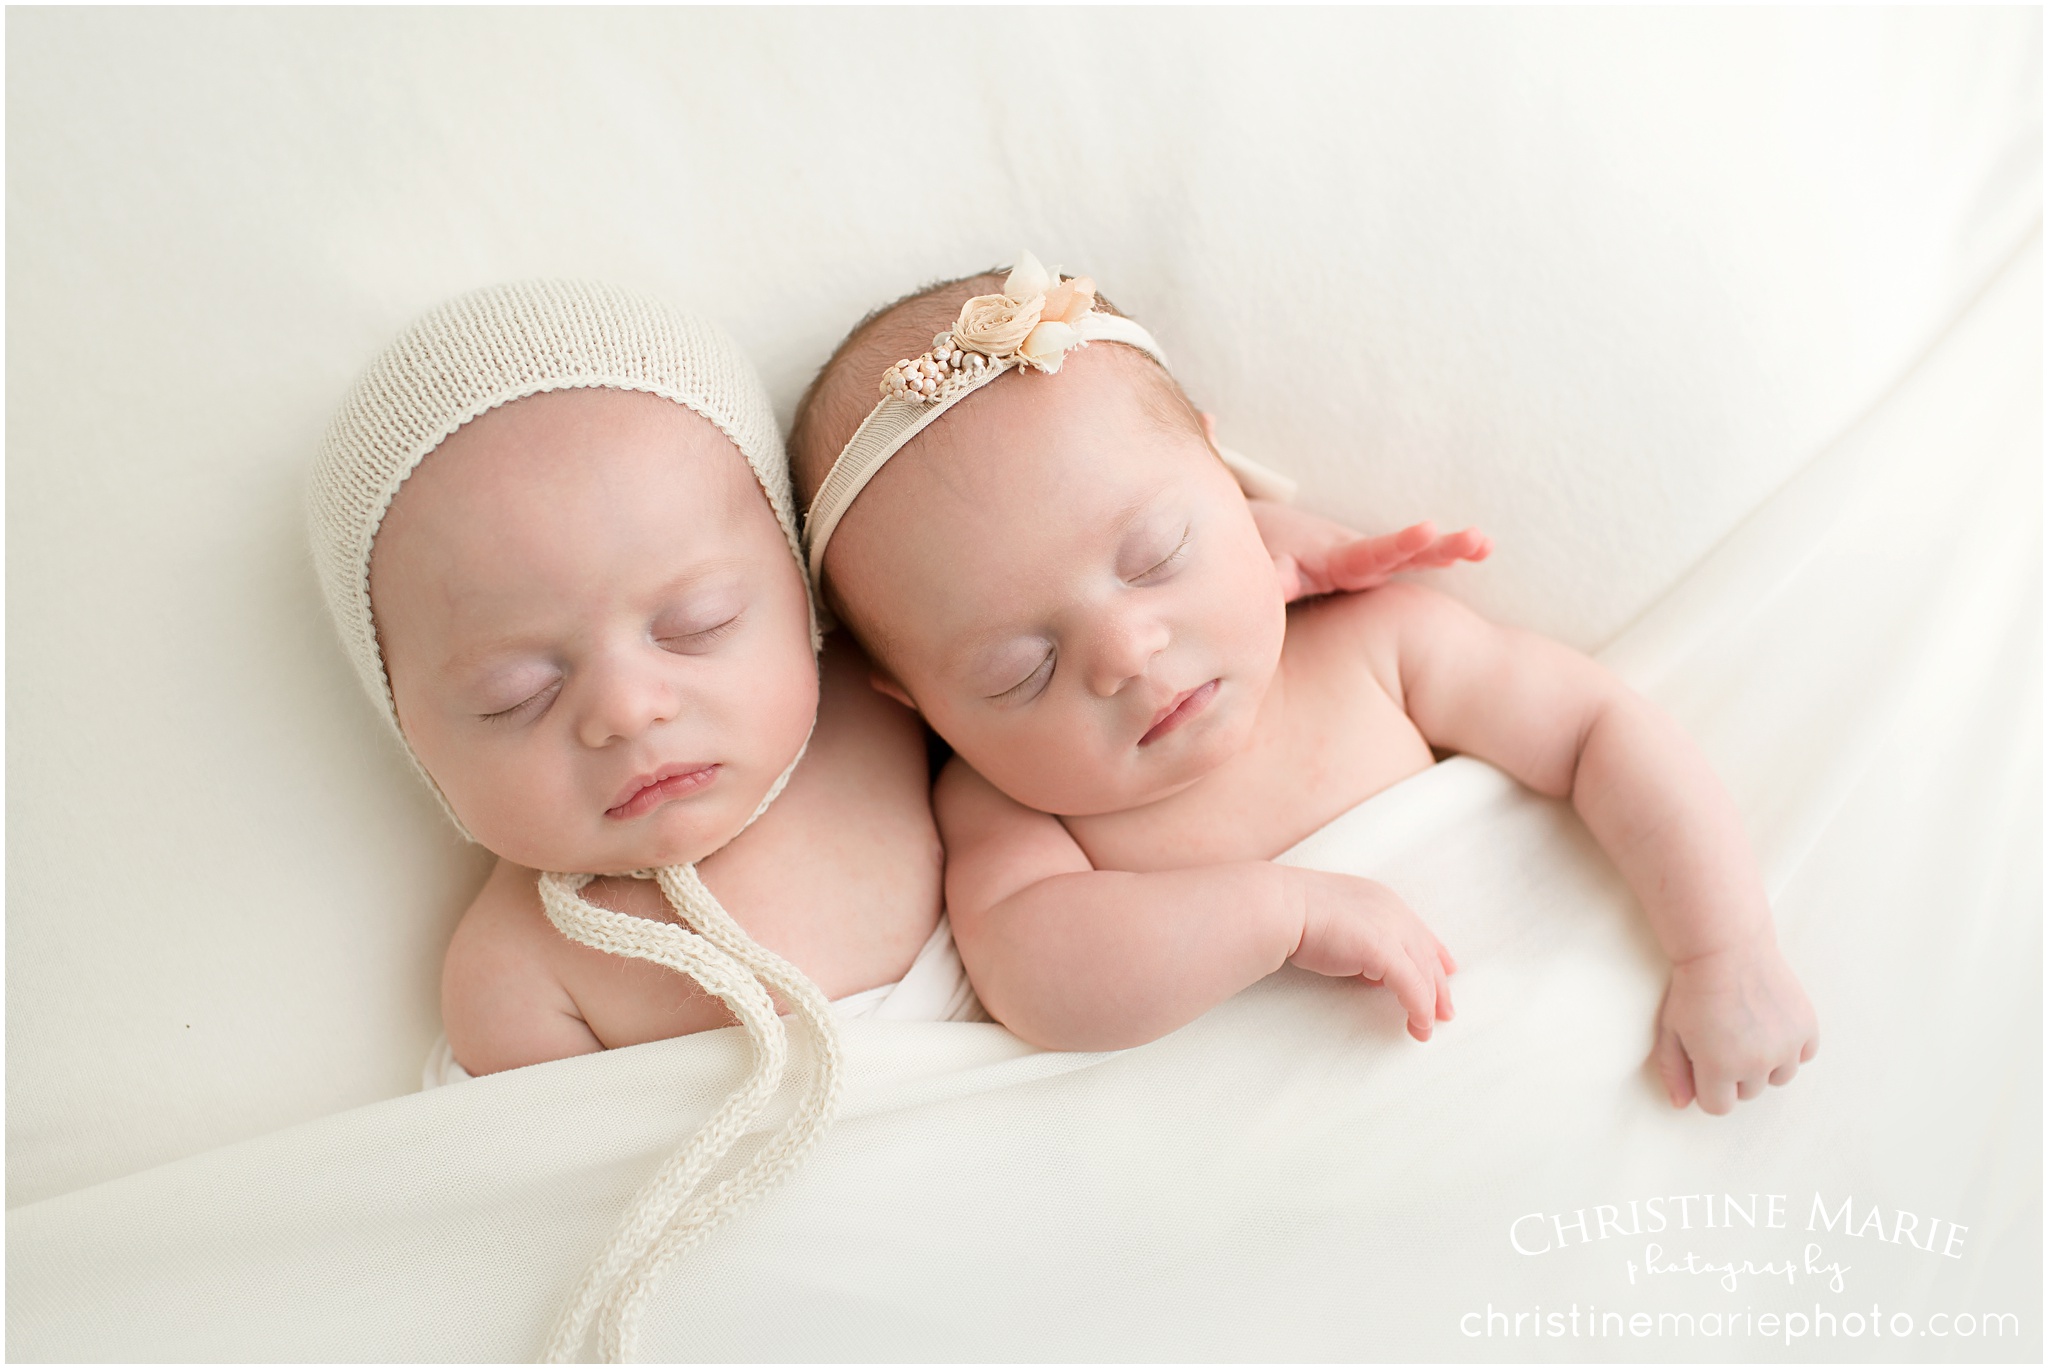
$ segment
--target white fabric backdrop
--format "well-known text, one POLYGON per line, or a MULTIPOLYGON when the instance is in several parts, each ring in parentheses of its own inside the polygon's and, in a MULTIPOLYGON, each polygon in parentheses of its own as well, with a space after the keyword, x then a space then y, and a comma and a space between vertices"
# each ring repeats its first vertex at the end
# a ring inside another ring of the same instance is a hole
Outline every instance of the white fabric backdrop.
MULTIPOLYGON (((1571 812, 1462 757, 1373 797, 1285 858, 1385 879, 1421 909, 1460 957, 1457 1019, 1417 1046, 1386 993, 1284 970, 1158 1043, 1109 1056, 1034 1052, 993 1024, 849 1022, 846 1111, 804 1169, 677 1264, 651 1304, 642 1351, 656 1360, 2033 1360, 2041 1355, 2041 269, 2038 238, 1909 380, 1762 507, 1606 654, 1699 735, 1753 826, 1785 947, 1821 1013, 1823 1049, 1796 1080, 1719 1118, 1669 1108, 1644 1062, 1665 967, 1638 912, 1571 812), (1688 1258, 1773 1268, 1732 1282, 1669 1271, 1688 1258), (1528 1336, 1531 1308, 1573 1314, 1575 1335, 1528 1336), (1805 1315, 1796 1339, 1749 1315, 1805 1315)), ((9 1212, 7 1351, 28 1359, 524 1359, 631 1193, 744 1068, 744 1038, 731 1029, 525 1069, 354 1110, 9 1212)))
POLYGON ((16 11, 8 17, 8 1204, 17 1205, 409 1089, 435 1027, 438 955, 483 860, 457 843, 385 741, 329 635, 302 546, 299 486, 320 427, 357 368, 413 314, 452 291, 529 273, 592 273, 655 289, 733 329, 786 409, 826 349, 864 309, 926 279, 991 264, 1021 245, 1095 277, 1157 332, 1232 444, 1303 479, 1305 502, 1377 529, 1423 515, 1486 526, 1501 547, 1491 564, 1442 582, 1487 610, 1591 648, 1608 640, 1786 477, 1867 408, 2039 222, 2039 12, 1993 11, 553 11, 16 11))

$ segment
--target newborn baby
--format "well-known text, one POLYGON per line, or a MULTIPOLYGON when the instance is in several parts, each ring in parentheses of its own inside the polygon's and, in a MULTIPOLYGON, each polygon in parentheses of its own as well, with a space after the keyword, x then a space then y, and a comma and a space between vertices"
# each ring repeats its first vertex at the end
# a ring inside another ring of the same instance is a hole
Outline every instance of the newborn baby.
POLYGON ((474 292, 429 312, 380 355, 355 387, 324 441, 313 484, 313 544, 330 607, 366 688, 455 824, 500 859, 458 928, 445 961, 443 1012, 456 1062, 479 1074, 741 1022, 753 1054, 748 1077, 642 1186, 564 1307, 546 1346, 550 1361, 577 1359, 594 1322, 605 1359, 630 1359, 642 1310, 667 1264, 803 1160, 835 1112, 844 1070, 835 1016, 862 1009, 935 1019, 980 1015, 946 931, 922 731, 911 714, 864 687, 858 656, 842 649, 822 665, 777 426, 754 371, 721 332, 646 298, 599 284, 540 281, 474 292), (786 1120, 705 1196, 694 1191, 777 1094, 789 1052, 780 1012, 793 1011, 811 1035, 808 1083, 786 1120))
POLYGON ((919 712, 956 752, 934 790, 954 937, 984 1005, 1013 1031, 1043 1046, 1086 1050, 1136 1045, 1172 1030, 1285 963, 1383 983, 1399 997, 1417 1040, 1450 1015, 1451 955, 1391 890, 1365 879, 1273 865, 1270 859, 1366 798, 1429 767, 1441 750, 1480 756, 1541 793, 1569 798, 1637 896, 1672 963, 1654 1054, 1672 1103, 1720 1113, 1793 1075, 1818 1044, 1814 1010, 1777 946, 1764 890, 1734 806, 1694 745, 1673 722, 1588 659, 1549 640, 1486 622, 1448 598, 1408 583, 1286 606, 1283 585, 1241 493, 1147 332, 1095 302, 1092 283, 1047 273, 1027 256, 1013 272, 937 285, 875 314, 842 344, 806 397, 791 445, 814 577, 875 662, 875 687, 919 712))
MULTIPOLYGON (((919 962, 941 983, 924 1016, 977 1016, 964 977, 947 993, 940 849, 930 815, 924 734, 913 714, 868 689, 859 653, 844 645, 814 660, 814 630, 773 413, 750 367, 722 334, 610 288, 547 284, 464 296, 416 325, 373 366, 343 411, 323 456, 315 537, 335 612, 370 689, 453 818, 500 860, 458 927, 444 963, 443 1017, 455 1061, 478 1074, 721 1026, 735 1020, 724 1003, 675 970, 570 940, 549 923, 538 887, 539 871, 608 875, 689 863, 744 930, 838 1001, 886 991, 919 962)), ((670 922, 668 901, 652 881, 613 877, 585 885, 582 897, 619 912, 670 922)))

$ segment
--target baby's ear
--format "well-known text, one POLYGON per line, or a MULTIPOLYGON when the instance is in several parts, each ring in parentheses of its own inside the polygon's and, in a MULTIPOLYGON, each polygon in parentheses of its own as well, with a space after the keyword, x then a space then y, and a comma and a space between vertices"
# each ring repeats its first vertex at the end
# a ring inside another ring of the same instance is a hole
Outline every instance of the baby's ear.
POLYGON ((877 692, 901 704, 915 713, 919 712, 917 705, 907 692, 893 677, 877 666, 871 669, 869 679, 870 687, 877 692))

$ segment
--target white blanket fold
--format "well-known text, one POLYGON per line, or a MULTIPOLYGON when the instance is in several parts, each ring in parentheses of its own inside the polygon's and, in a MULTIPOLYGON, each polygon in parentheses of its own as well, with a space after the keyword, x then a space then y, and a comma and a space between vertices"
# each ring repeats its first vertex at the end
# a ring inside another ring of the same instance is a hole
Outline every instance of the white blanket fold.
MULTIPOLYGON (((1458 954, 1457 1019, 1417 1045, 1385 991, 1286 969, 1165 1040, 1110 1056, 1039 1053, 992 1024, 848 1021, 852 1073, 842 1120, 802 1171, 675 1268, 646 1321, 645 1353, 675 1359, 2039 1358, 2040 277, 2035 244, 1874 414, 1813 462, 1606 655, 1701 738, 1748 819, 1773 892, 1784 947, 1817 1001, 1823 1046, 1799 1079, 1722 1119, 1669 1108, 1645 1062, 1666 968, 1631 899, 1567 806, 1532 796, 1481 762, 1455 758, 1362 804, 1283 858, 1388 881, 1458 954), (1542 1310, 1690 1314, 1694 1334, 1537 1337, 1490 1327, 1542 1310), (1910 1337, 1763 1333, 1758 1314, 1870 1309, 1915 1319, 1910 1337), (1656 1260, 1803 1261, 1809 1242, 1849 1271, 1838 1294, 1825 1273, 1702 1275, 1649 1270, 1656 1260), (1929 1317, 2017 1313, 2005 1339, 1929 1339, 1929 1317), (1880 1212, 1886 1236, 1804 1229, 1815 1201, 1880 1212), (1760 1225, 1702 1228, 1696 1195, 1726 1193, 1760 1225), (1628 1205, 1661 1196, 1674 1227, 1651 1236, 1628 1205), (1694 1200, 1692 1229, 1676 1228, 1677 1197, 1694 1200)), ((9 1213, 8 1352, 15 1359, 526 1359, 633 1189, 740 1077, 744 1038, 724 1030, 515 1072, 345 1113, 9 1213)))

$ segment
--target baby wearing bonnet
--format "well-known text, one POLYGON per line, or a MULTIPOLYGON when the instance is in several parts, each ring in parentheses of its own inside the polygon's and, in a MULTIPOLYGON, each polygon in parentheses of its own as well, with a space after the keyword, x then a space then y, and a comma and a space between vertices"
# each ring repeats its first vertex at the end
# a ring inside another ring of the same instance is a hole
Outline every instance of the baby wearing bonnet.
POLYGON ((575 1357, 594 1322, 605 1358, 630 1357, 639 1312, 660 1270, 808 1153, 836 1106, 842 1063, 834 1017, 870 1014, 983 1020, 945 931, 924 737, 913 715, 869 689, 856 652, 823 653, 798 548, 785 461, 768 399, 747 361, 719 330, 639 294, 590 283, 540 281, 455 298, 419 319, 371 364, 331 425, 314 470, 310 510, 315 556, 330 608, 361 679, 409 759, 460 830, 499 860, 457 928, 443 967, 443 1016, 456 1079, 740 1022, 754 1050, 749 1077, 639 1193, 565 1309, 547 1348, 551 1359, 575 1357), (730 1179, 699 1195, 698 1184, 774 1097, 790 1054, 782 1013, 793 1012, 812 1036, 812 1077, 791 1118, 730 1179))
POLYGON ((1541 636, 1488 623, 1453 600, 1409 582, 1294 603, 1215 441, 1145 328, 1107 308, 1088 279, 1063 277, 1024 253, 1014 269, 932 286, 870 315, 841 345, 801 405, 791 441, 814 583, 874 661, 876 687, 918 712, 955 752, 934 788, 952 933, 982 1001, 995 1018, 1032 1043, 1063 1049, 1125 1048, 1166 1034, 1284 964, 1386 986, 1419 1041, 1450 1016, 1451 953, 1393 891, 1368 879, 1273 864, 1274 858, 1355 805, 1457 751, 1487 760, 1536 792, 1569 800, 1636 896, 1672 964, 1652 1054, 1671 1103, 1719 1113, 1790 1079, 1818 1046, 1815 1011, 1776 942, 1768 901, 1737 810, 1702 755, 1675 723, 1591 660, 1541 636))

